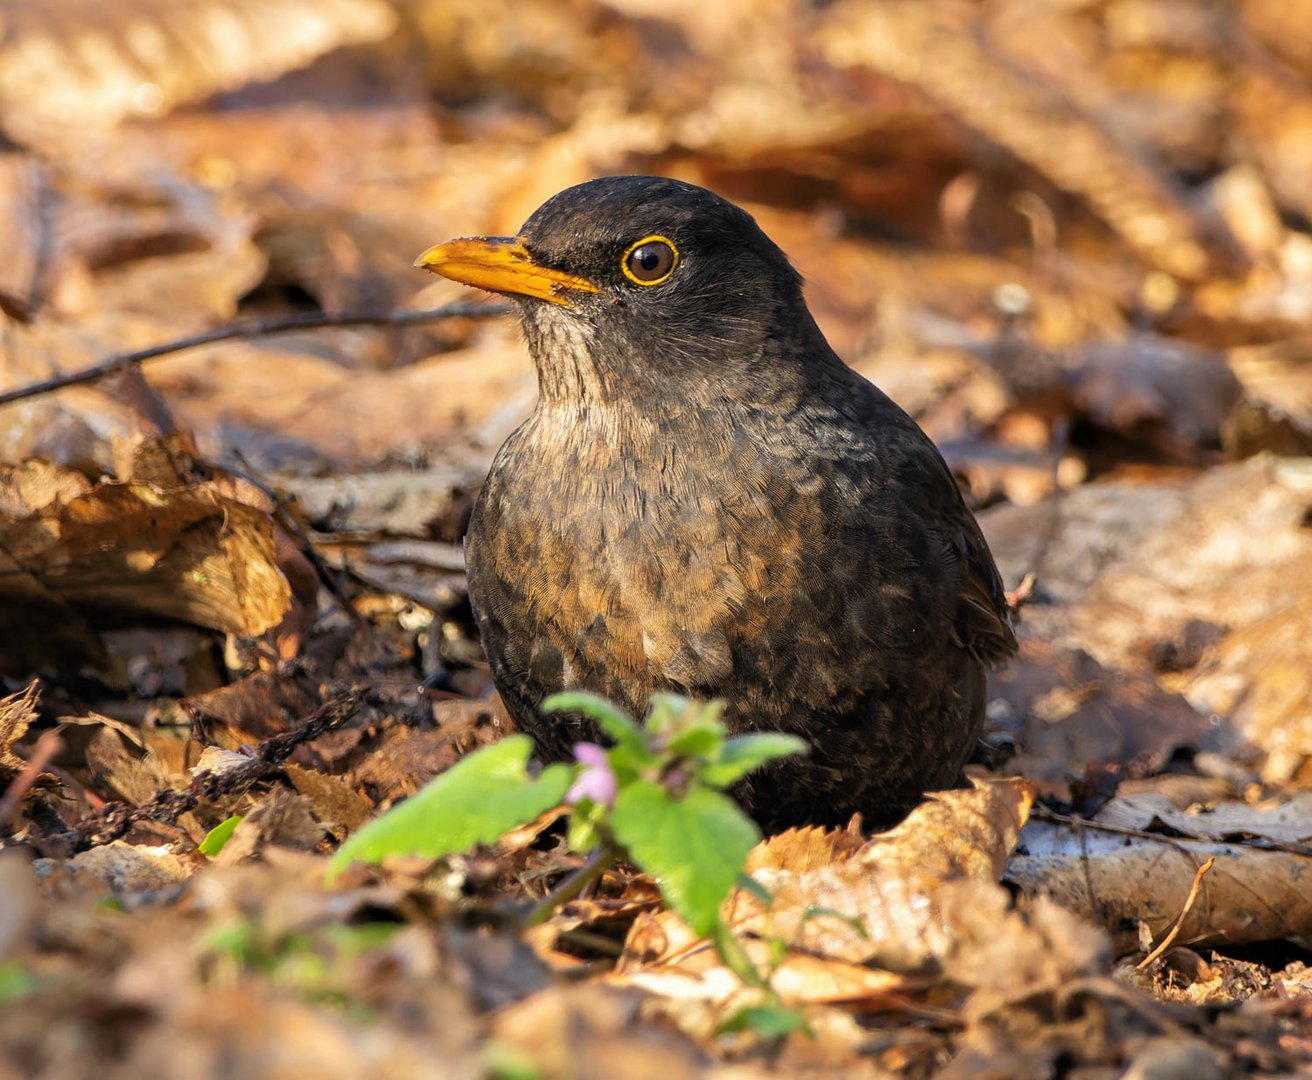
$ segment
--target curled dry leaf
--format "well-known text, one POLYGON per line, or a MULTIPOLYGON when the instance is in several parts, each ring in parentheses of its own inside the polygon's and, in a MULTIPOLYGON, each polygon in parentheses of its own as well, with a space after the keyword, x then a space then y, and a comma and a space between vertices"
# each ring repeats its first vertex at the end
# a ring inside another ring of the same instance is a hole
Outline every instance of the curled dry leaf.
POLYGON ((946 883, 962 880, 996 882, 1031 807, 1035 789, 1024 780, 977 782, 972 789, 935 793, 896 828, 875 836, 859 849, 824 865, 809 867, 805 854, 791 866, 779 865, 753 874, 773 897, 768 911, 751 895, 740 891, 731 898, 728 911, 732 925, 741 932, 780 937, 796 946, 857 963, 875 963, 894 970, 913 970, 940 958, 951 947, 952 927, 943 923, 935 899, 946 883), (825 914, 811 915, 815 908, 825 909, 825 914))
POLYGON ((36 718, 36 710, 40 695, 37 681, 33 680, 22 690, 0 698, 0 791, 24 768, 25 760, 14 751, 15 744, 24 739, 30 725, 36 718))
POLYGON ((1215 468, 1185 482, 1112 482, 1087 485, 1064 496, 1059 504, 1025 508, 1007 507, 982 519, 1007 581, 1037 570, 1041 590, 1052 602, 1025 608, 1027 636, 1087 652, 1105 668, 1128 673, 1150 673, 1180 644, 1198 638, 1197 653, 1167 667, 1197 672, 1190 682, 1180 678, 1167 683, 1216 728, 1214 738, 1233 745, 1247 741, 1271 755, 1267 770, 1273 778, 1291 775, 1312 748, 1306 703, 1309 685, 1312 600, 1306 568, 1312 561, 1312 531, 1306 525, 1312 501, 1312 469, 1306 459, 1263 458, 1215 468))
MULTIPOLYGON (((187 880, 201 866, 200 856, 179 856, 166 847, 137 845, 117 840, 108 844, 82 852, 61 865, 63 869, 83 887, 115 896, 130 902, 176 886, 187 880)), ((38 872, 48 872, 57 865, 51 860, 38 860, 38 872)))
POLYGON ((1180 807, 1166 794, 1146 792, 1138 794, 1118 796, 1098 812, 1098 823, 1145 831, 1159 824, 1192 838, 1222 841, 1255 837, 1281 844, 1307 847, 1312 855, 1312 792, 1300 792, 1287 802, 1258 806, 1232 800, 1180 807))
POLYGON ((55 0, 43 5, 8 4, 3 11, 6 33, 0 52, 0 124, 10 136, 46 145, 53 135, 113 125, 129 117, 157 117, 182 102, 192 101, 257 80, 271 79, 343 44, 380 39, 395 26, 395 13, 382 0, 188 0, 182 4, 159 0, 135 0, 110 7, 83 0, 55 0))
MULTIPOLYGON (((788 831, 757 846, 750 861, 754 877, 773 897, 768 909, 752 894, 739 890, 726 903, 726 914, 734 931, 758 942, 748 947, 764 953, 760 939, 780 939, 792 948, 789 990, 800 1000, 829 1000, 879 996, 908 983, 902 977, 876 978, 861 964, 875 964, 895 972, 911 972, 940 960, 954 948, 955 928, 938 901, 944 889, 966 880, 994 887, 1034 798, 1032 787, 1023 781, 979 782, 971 789, 935 793, 896 828, 856 845, 849 834, 813 829, 788 831)), ((708 979, 734 982, 725 970, 706 964, 707 944, 695 942, 672 914, 640 919, 629 936, 619 974, 647 979, 644 985, 667 992, 680 981, 651 980, 650 973, 688 968, 708 979)))
MULTIPOLYGON (((292 594, 278 565, 274 525, 266 512, 221 494, 204 482, 179 480, 169 488, 150 483, 105 481, 77 493, 77 483, 59 481, 56 470, 0 466, 0 486, 8 495, 6 508, 0 512, 0 556, 15 572, 0 578, 5 620, 16 631, 4 635, 0 669, 23 672, 55 661, 41 649, 50 645, 38 635, 36 642, 18 627, 48 625, 68 611, 74 612, 82 661, 100 659, 95 640, 86 636, 91 619, 161 617, 237 634, 256 635, 278 624, 287 612, 292 594)), ((71 658, 65 654, 58 662, 66 667, 71 658)))
POLYGON ((1208 270, 1209 260, 1197 223, 1168 182, 1131 153, 1070 98, 1009 63, 1003 54, 988 48, 967 28, 946 21, 937 6, 913 0, 895 0, 879 4, 843 3, 832 9, 819 38, 826 57, 835 65, 863 65, 914 85, 942 105, 949 114, 1015 153, 1058 186, 1083 197, 1148 263, 1187 279, 1198 279, 1208 270))
POLYGON ((1054 788, 1067 798, 1066 782, 1084 777, 1091 767, 1115 766, 1134 778, 1151 774, 1163 766, 1177 749, 1217 749, 1217 730, 1179 694, 1163 690, 1149 673, 1116 671, 1104 667, 1086 653, 1023 636, 1020 654, 1004 669, 990 673, 989 724, 1010 734, 1019 752, 1008 768, 1049 790, 1054 788))
MULTIPOLYGON (((1096 823, 1084 827, 1035 821, 1028 824, 1006 870, 1006 878, 1029 894, 1048 897, 1064 907, 1109 929, 1124 952, 1136 947, 1135 929, 1142 921, 1156 940, 1169 930, 1183 911, 1199 867, 1210 857, 1217 861, 1202 881, 1197 899, 1184 918, 1178 940, 1187 944, 1239 944, 1305 935, 1312 931, 1312 856, 1222 843, 1143 836, 1133 838, 1096 829, 1096 823)), ((1134 808, 1121 812, 1115 799, 1098 817, 1134 815, 1134 808)))
MULTIPOLYGON (((607 981, 618 986, 635 986, 670 1000, 713 1004, 725 1017, 737 1007, 759 1004, 759 993, 724 966, 710 940, 697 937, 687 925, 665 913, 654 915, 643 913, 635 922, 628 942, 645 944, 659 938, 666 952, 657 963, 630 966, 626 947, 625 958, 607 981)), ((772 971, 771 985, 781 998, 792 1004, 844 1004, 875 1012, 895 1006, 907 993, 921 988, 917 978, 900 973, 873 969, 862 964, 829 956, 819 956, 799 948, 790 949, 780 960, 769 942, 754 937, 741 942, 758 971, 772 971)))

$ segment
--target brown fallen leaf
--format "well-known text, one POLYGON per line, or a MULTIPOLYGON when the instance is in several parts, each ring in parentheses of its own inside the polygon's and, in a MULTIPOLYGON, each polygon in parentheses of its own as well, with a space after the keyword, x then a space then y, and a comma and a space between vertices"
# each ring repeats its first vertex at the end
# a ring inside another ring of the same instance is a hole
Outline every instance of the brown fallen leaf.
POLYGON ((643 995, 630 990, 587 984, 579 986, 556 988, 532 996, 495 1014, 491 1025, 494 1037, 520 1050, 545 1077, 560 1078, 575 1076, 622 1076, 636 1080, 690 1080, 703 1075, 709 1059, 694 1043, 673 1031, 638 1023, 643 995))
POLYGON ((160 116, 175 106, 256 80, 271 79, 339 45, 382 38, 396 25, 393 10, 378 0, 334 0, 320 5, 281 0, 191 0, 179 5, 140 0, 109 10, 81 0, 56 0, 37 8, 19 6, 6 13, 7 32, 0 58, 0 120, 9 136, 47 145, 54 136, 113 126, 126 118, 160 116), (94 51, 96 64, 79 61, 94 51))
MULTIPOLYGON (((972 789, 934 793, 898 826, 857 846, 847 834, 812 829, 788 831, 762 843, 752 854, 753 878, 772 895, 767 908, 752 894, 738 890, 726 903, 725 916, 739 935, 785 942, 792 951, 815 954, 843 964, 875 964, 894 972, 916 971, 939 961, 953 946, 953 928, 937 905, 938 894, 953 881, 996 882, 1030 808, 1034 789, 1025 781, 976 782, 972 789)), ((640 920, 630 934, 617 975, 682 966, 690 948, 687 932, 671 912, 640 920)))
POLYGON ((124 731, 107 725, 101 727, 90 739, 84 754, 86 766, 94 783, 104 792, 135 806, 147 802, 157 791, 182 785, 186 778, 163 761, 130 730, 124 731))
POLYGON ((289 762, 283 765, 284 774, 299 794, 305 797, 315 818, 322 826, 321 832, 327 830, 340 838, 348 831, 354 831, 374 816, 375 804, 339 777, 289 762))
POLYGON ((1111 768, 1135 778, 1151 775, 1163 766, 1177 749, 1215 749, 1219 741, 1215 727, 1181 695, 1163 690, 1149 673, 1108 670, 1083 651, 1066 649, 1023 633, 1020 654, 1004 669, 990 673, 990 725, 1008 732, 1019 750, 1007 769, 1069 799, 1069 782, 1084 779, 1091 770, 1111 768))
MULTIPOLYGON (((0 577, 6 620, 46 626, 70 608, 82 619, 162 617, 238 634, 256 635, 278 624, 287 612, 292 593, 278 565, 274 526, 266 512, 218 493, 201 481, 168 484, 105 480, 76 494, 78 485, 45 468, 0 467, 10 509, 0 513, 0 556, 22 570, 18 575, 0 577)), ((6 635, 0 669, 22 671, 69 659, 34 655, 23 635, 6 635)), ((82 659, 95 661, 96 655, 90 644, 82 659)))
MULTIPOLYGON (((1227 635, 1211 651, 1190 682, 1185 693, 1196 707, 1227 718, 1243 735, 1267 754, 1262 770, 1263 778, 1272 783, 1289 779, 1312 754, 1312 713, 1307 706, 1312 697, 1312 595, 1304 594, 1276 612, 1227 635)), ((1291 580, 1291 592, 1302 580, 1291 580)))
POLYGON ((1219 353, 1160 336, 1141 332, 1116 341, 1092 341, 1077 349, 1067 364, 1066 378, 1077 407, 1097 422, 1119 432, 1131 433, 1146 426, 1159 425, 1186 444, 1214 445, 1219 443, 1222 425, 1241 393, 1240 383, 1219 353))
POLYGON ((179 855, 162 846, 136 845, 118 840, 78 854, 63 864, 65 870, 83 885, 132 903, 147 899, 150 895, 173 888, 189 879, 203 864, 203 858, 195 855, 179 855))
POLYGON ((303 674, 277 674, 265 671, 257 671, 245 677, 210 692, 179 700, 178 706, 190 719, 205 740, 231 750, 289 730, 298 718, 310 711, 319 700, 316 689, 303 674))
POLYGON ((29 941, 36 918, 40 901, 36 878, 28 853, 18 850, 0 851, 0 963, 6 963, 10 956, 29 941))
POLYGON ((1226 841, 1252 837, 1274 841, 1278 844, 1306 847, 1312 854, 1312 793, 1302 792, 1283 802, 1271 801, 1258 807, 1234 800, 1222 800, 1180 808, 1165 794, 1149 793, 1119 795, 1098 812, 1097 821, 1102 824, 1145 831, 1159 824, 1193 838, 1226 841))
MULTIPOLYGON (((922 988, 923 982, 905 974, 870 968, 862 964, 811 953, 799 948, 789 950, 780 961, 769 942, 754 937, 743 941, 744 948, 759 971, 771 971, 770 984, 782 999, 793 1005, 844 1004, 870 1012, 900 1006, 907 996, 922 988)), ((649 934, 663 934, 667 960, 630 970, 623 964, 606 981, 619 986, 635 986, 665 998, 711 1003, 727 1017, 738 1006, 759 1003, 759 991, 746 985, 723 964, 710 941, 696 937, 686 925, 657 915, 641 914, 630 935, 633 941, 650 940, 649 934), (647 925, 649 920, 659 927, 647 925)))
POLYGON ((1009 62, 1002 49, 988 47, 961 21, 962 8, 896 0, 875 5, 850 2, 832 8, 819 35, 825 57, 836 66, 863 65, 912 84, 939 102, 953 116, 1015 153, 1065 190, 1080 194, 1150 264, 1192 281, 1206 275, 1210 264, 1199 226, 1170 183, 1136 156, 1125 151, 1118 140, 1064 92, 1009 62))
MULTIPOLYGON (((1312 500, 1312 473, 1306 460, 1263 457, 1216 468, 1186 479, 1094 483, 1065 494, 1057 504, 1025 508, 1007 507, 983 516, 982 523, 1008 580, 1034 569, 1048 603, 1030 605, 1025 612, 1026 637, 1089 653, 1104 669, 1149 674, 1212 722, 1217 742, 1237 748, 1248 742, 1270 755, 1267 765, 1272 780, 1292 775, 1312 748, 1306 708, 1310 602, 1306 569, 1312 559, 1312 531, 1305 525, 1312 500), (1205 629, 1195 655, 1158 673, 1164 657, 1205 629), (1194 672, 1191 677, 1171 673, 1172 667, 1194 672)), ((1145 705, 1161 695, 1146 693, 1140 700, 1145 705)))
POLYGON ((14 751, 15 744, 24 739, 31 724, 37 718, 36 710, 40 697, 38 681, 33 680, 22 690, 0 698, 0 786, 9 784, 24 767, 26 761, 14 751))
POLYGON ((325 836, 325 829, 311 812, 311 803, 305 796, 275 787, 244 815, 226 844, 215 858, 215 865, 227 867, 258 856, 270 845, 300 851, 311 851, 321 843, 325 836))

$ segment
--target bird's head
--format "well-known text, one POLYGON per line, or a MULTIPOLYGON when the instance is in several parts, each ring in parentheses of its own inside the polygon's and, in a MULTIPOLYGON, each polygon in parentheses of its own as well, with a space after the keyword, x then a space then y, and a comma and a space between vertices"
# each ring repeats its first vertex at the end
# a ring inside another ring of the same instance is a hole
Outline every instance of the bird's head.
POLYGON ((457 239, 425 250, 415 265, 460 282, 509 296, 520 303, 526 335, 539 372, 544 395, 588 396, 668 390, 671 380, 692 379, 750 391, 763 366, 779 371, 780 356, 815 355, 816 330, 802 298, 800 279, 786 257, 745 211, 705 189, 668 178, 627 176, 598 179, 561 191, 532 214, 516 236, 457 239))

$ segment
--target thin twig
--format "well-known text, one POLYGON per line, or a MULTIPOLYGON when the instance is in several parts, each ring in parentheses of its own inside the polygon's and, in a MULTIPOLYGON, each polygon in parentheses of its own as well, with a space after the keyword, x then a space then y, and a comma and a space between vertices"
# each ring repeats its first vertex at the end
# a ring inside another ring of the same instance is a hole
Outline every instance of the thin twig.
POLYGON ((23 798, 37 778, 46 771, 49 763, 63 747, 63 741, 55 731, 47 731, 41 735, 34 747, 31 756, 22 769, 6 789, 0 801, 0 828, 5 828, 16 814, 23 798))
POLYGON ((1191 835, 1171 836, 1125 826, 1120 826, 1071 815, 1065 815, 1041 806, 1035 806, 1031 812, 1031 817, 1049 822, 1149 840, 1179 847, 1183 851, 1188 850, 1182 846, 1185 842, 1264 851, 1278 851, 1312 858, 1312 846, 1284 842, 1261 836, 1252 836, 1241 839, 1226 840, 1215 837, 1191 835))
POLYGON ((234 339, 245 339, 313 329, 370 325, 407 326, 457 317, 502 315, 512 310, 506 305, 462 301, 423 311, 398 310, 336 313, 316 312, 235 321, 204 332, 139 350, 113 355, 88 368, 52 378, 43 382, 0 392, 0 406, 73 386, 91 383, 140 363, 196 347, 234 339))
POLYGON ((1160 957, 1168 949, 1178 936, 1184 921, 1195 902, 1199 893, 1203 877, 1211 870, 1215 862, 1215 855, 1207 859, 1197 870, 1190 890, 1182 909, 1169 932, 1155 948, 1136 965, 1136 970, 1142 970, 1160 957))
POLYGON ((132 809, 118 802, 108 804, 103 811, 82 821, 74 831, 73 847, 77 852, 122 838, 135 823, 145 821, 172 824, 183 814, 192 811, 203 801, 244 793, 257 783, 276 773, 297 747, 345 724, 366 700, 367 692, 363 687, 353 687, 330 698, 295 729, 264 740, 257 745, 250 759, 219 774, 207 770, 196 775, 184 790, 159 790, 148 802, 132 809))

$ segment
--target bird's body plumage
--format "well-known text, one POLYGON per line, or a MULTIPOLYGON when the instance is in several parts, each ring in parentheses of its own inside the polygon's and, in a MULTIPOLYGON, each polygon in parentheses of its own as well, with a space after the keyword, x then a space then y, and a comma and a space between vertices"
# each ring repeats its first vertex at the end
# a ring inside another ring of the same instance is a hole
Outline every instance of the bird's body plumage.
POLYGON ((496 682, 514 718, 548 758, 567 758, 572 743, 597 736, 580 718, 542 717, 537 706, 546 695, 567 688, 592 689, 640 715, 654 690, 725 699, 730 728, 793 731, 813 744, 809 758, 777 761, 738 792, 765 826, 841 822, 855 810, 882 821, 908 809, 924 790, 953 784, 983 725, 984 665, 1007 657, 1016 647, 994 561, 940 454, 911 418, 833 353, 805 307, 796 273, 746 213, 706 191, 669 180, 628 177, 595 181, 553 198, 526 223, 519 240, 534 262, 597 284, 597 290, 565 301, 524 300, 522 319, 541 382, 538 408, 499 451, 474 511, 467 542, 471 600, 496 682), (677 270, 654 288, 623 279, 615 260, 649 235, 677 249, 677 270))

